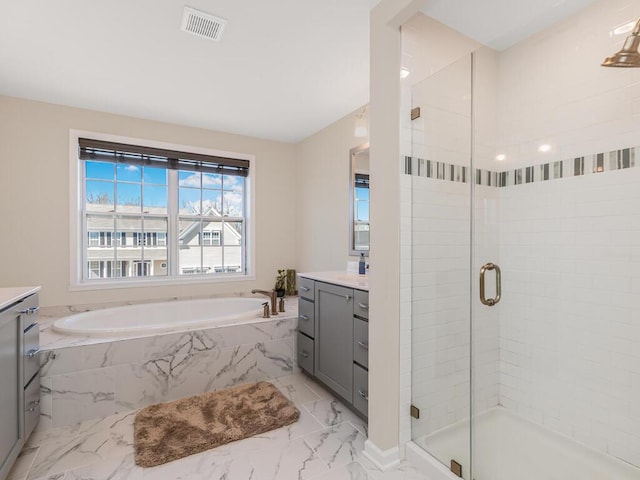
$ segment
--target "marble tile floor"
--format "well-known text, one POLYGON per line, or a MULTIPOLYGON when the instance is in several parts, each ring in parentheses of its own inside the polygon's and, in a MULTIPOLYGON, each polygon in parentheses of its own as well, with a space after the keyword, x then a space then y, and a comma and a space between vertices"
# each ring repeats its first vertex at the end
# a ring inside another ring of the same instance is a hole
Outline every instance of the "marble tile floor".
POLYGON ((380 472, 361 455, 367 433, 367 425, 322 387, 303 374, 294 374, 276 379, 273 383, 296 404, 301 413, 299 421, 292 425, 223 446, 156 467, 144 469, 135 465, 133 449, 133 423, 135 411, 117 414, 103 419, 86 421, 80 424, 33 433, 9 475, 8 480, 216 480, 429 480, 409 464, 404 463, 392 471, 380 472))

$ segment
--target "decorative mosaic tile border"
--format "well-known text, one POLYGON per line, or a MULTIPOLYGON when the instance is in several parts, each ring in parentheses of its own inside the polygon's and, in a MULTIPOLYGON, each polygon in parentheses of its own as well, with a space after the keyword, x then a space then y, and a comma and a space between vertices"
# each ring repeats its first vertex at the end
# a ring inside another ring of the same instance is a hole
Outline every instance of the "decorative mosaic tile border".
MULTIPOLYGON (((638 166, 636 159, 640 151, 640 147, 632 147, 613 151, 551 162, 543 164, 498 172, 480 169, 475 169, 474 181, 478 185, 498 187, 505 187, 530 183, 631 168, 638 166)), ((404 174, 420 176, 448 181, 467 183, 470 181, 469 167, 405 156, 404 161, 404 174)))

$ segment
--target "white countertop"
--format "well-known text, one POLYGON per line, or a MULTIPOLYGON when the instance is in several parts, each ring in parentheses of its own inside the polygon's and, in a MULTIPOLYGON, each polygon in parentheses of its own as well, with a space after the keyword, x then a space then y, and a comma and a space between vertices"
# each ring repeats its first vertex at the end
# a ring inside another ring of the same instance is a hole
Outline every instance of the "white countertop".
POLYGON ((368 275, 361 275, 345 271, 330 271, 326 272, 321 272, 299 273, 298 275, 301 277, 348 287, 365 291, 369 291, 368 279, 368 275))
POLYGON ((39 291, 40 291, 41 287, 39 286, 29 286, 27 287, 14 287, 0 288, 0 310, 5 308, 15 302, 23 298, 39 291))

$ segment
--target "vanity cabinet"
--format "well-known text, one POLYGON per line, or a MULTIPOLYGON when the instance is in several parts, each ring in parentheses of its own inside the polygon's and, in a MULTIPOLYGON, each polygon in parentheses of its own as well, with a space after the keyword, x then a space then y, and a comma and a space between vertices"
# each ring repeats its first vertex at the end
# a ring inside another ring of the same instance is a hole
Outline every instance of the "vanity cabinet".
POLYGON ((368 415, 368 292, 326 282, 300 277, 299 288, 299 309, 297 355, 298 364, 300 368, 324 384, 364 417, 368 415))
POLYGON ((353 290, 345 287, 315 281, 315 311, 316 315, 315 330, 315 376, 335 392, 347 400, 351 400, 353 391, 353 374, 352 370, 353 354, 353 290))
POLYGON ((39 330, 37 325, 38 293, 19 298, 11 302, 0 310, 0 403, 0 474, 0 480, 5 480, 22 447, 37 424, 40 412, 40 385, 38 360, 39 344, 39 330))
POLYGON ((22 335, 20 328, 20 317, 13 307, 0 312, 0 385, 3 385, 0 389, 0 428, 0 479, 6 478, 11 467, 19 453, 24 441, 24 429, 21 421, 22 415, 23 390, 21 369, 22 335))

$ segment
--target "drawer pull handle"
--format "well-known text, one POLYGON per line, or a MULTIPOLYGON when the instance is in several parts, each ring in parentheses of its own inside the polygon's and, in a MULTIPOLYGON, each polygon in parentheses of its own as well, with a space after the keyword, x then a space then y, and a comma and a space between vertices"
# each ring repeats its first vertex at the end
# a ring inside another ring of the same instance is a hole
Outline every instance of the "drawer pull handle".
POLYGON ((309 316, 305 315, 300 315, 299 318, 303 320, 309 320, 310 318, 309 316))
POLYGON ((28 358, 33 358, 39 353, 41 349, 39 348, 35 348, 37 349, 33 349, 28 352, 27 355, 28 358))
POLYGON ((299 355, 304 358, 308 358, 310 354, 305 351, 301 351, 300 353, 299 351, 299 355))
POLYGON ((305 292, 307 292, 311 289, 310 288, 303 286, 301 286, 300 289, 305 292))
POLYGON ((40 404, 40 400, 35 401, 30 403, 30 407, 28 408, 28 412, 33 412, 38 408, 40 404))
POLYGON ((30 331, 32 329, 38 326, 39 325, 38 322, 32 322, 28 327, 24 329, 24 333, 26 333, 30 331))
POLYGON ((37 313, 39 310, 39 306, 37 307, 30 307, 20 311, 19 310, 19 314, 30 315, 37 313))
POLYGON ((358 393, 361 397, 367 401, 368 401, 368 394, 364 392, 360 389, 359 388, 358 393))
POLYGON ((367 309, 367 311, 369 307, 368 304, 365 304, 360 302, 359 304, 358 304, 360 308, 365 309, 367 309))
POLYGON ((368 350, 369 347, 368 344, 361 341, 358 341, 358 345, 363 348, 368 350))
POLYGON ((349 295, 344 295, 345 300, 350 300, 352 297, 349 295))

